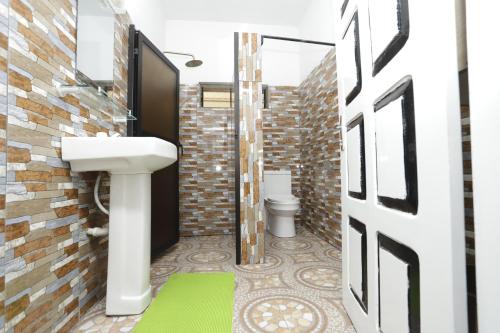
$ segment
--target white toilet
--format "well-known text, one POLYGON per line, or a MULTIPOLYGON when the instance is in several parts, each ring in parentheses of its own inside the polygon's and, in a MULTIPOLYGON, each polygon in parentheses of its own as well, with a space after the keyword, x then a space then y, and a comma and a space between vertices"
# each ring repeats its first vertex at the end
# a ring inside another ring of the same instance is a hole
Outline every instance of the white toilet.
POLYGON ((291 170, 281 170, 279 171, 264 171, 264 184, 265 204, 268 230, 274 235, 278 237, 293 237, 297 234, 295 232, 294 215, 300 208, 300 200, 292 194, 291 183, 291 170))

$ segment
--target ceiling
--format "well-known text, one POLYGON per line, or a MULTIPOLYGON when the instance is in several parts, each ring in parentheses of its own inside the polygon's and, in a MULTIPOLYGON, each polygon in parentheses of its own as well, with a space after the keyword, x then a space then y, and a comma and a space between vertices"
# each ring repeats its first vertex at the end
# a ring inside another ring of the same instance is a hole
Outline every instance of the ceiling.
POLYGON ((181 0, 161 0, 164 6, 165 18, 172 20, 196 20, 211 21, 234 22, 244 22, 256 24, 297 26, 300 22, 303 15, 311 0, 181 0))

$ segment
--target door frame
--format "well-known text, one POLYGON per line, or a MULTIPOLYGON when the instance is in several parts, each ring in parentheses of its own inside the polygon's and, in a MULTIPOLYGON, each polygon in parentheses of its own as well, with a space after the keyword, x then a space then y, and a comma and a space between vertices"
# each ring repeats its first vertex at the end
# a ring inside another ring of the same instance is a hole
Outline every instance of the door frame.
POLYGON ((498 77, 500 77, 500 46, 496 41, 500 25, 497 15, 500 10, 500 3, 481 0, 467 0, 466 4, 468 69, 472 166, 474 218, 477 307, 478 332, 497 332, 500 325, 498 298, 500 294, 500 265, 494 264, 500 255, 500 244, 498 240, 500 233, 500 212, 498 208, 500 195, 500 178, 498 174, 500 167, 500 152, 498 145, 500 138, 498 127, 500 120, 500 94, 498 90, 498 77))
POLYGON ((239 33, 234 31, 234 70, 233 74, 234 114, 234 145, 235 153, 234 157, 235 171, 235 229, 236 240, 235 242, 236 254, 236 265, 241 265, 241 225, 240 221, 241 217, 240 192, 240 151, 239 147, 240 133, 240 116, 239 93, 239 33))
POLYGON ((180 146, 179 133, 179 113, 180 107, 179 103, 180 85, 180 71, 140 30, 136 30, 134 25, 130 25, 129 30, 129 55, 128 88, 128 106, 134 116, 137 120, 128 122, 127 130, 131 127, 132 132, 127 134, 134 136, 143 136, 145 135, 154 136, 174 144, 179 147, 180 146), (142 88, 142 83, 139 79, 139 75, 142 71, 142 64, 138 62, 142 55, 142 48, 144 45, 150 48, 169 68, 175 72, 176 76, 176 129, 178 141, 172 142, 166 138, 146 132, 142 131, 141 114, 140 106, 141 100, 140 92, 142 88), (130 70, 132 67, 133 71, 130 70))

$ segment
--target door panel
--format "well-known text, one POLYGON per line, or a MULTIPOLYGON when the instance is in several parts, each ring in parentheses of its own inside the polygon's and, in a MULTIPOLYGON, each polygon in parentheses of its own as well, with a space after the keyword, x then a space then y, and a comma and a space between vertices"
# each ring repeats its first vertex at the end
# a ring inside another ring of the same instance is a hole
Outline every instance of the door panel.
POLYGON ((349 287, 352 294, 362 309, 366 312, 368 305, 367 274, 367 250, 366 227, 365 225, 356 219, 350 218, 349 239, 349 247, 352 251, 349 252, 349 287))
POLYGON ((377 291, 379 296, 379 304, 378 321, 383 333, 392 332, 420 332, 420 269, 419 258, 416 252, 403 244, 397 242, 383 234, 379 232, 378 237, 378 274, 379 286, 377 291))
POLYGON ((362 87, 362 81, 360 53, 359 28, 358 16, 356 10, 343 37, 343 42, 347 56, 345 58, 345 74, 342 78, 346 93, 346 104, 349 104, 359 93, 362 87))
POLYGON ((358 332, 466 332, 465 256, 463 207, 461 138, 454 0, 431 2, 396 0, 349 0, 339 5, 337 18, 338 44, 339 105, 342 114, 344 147, 342 158, 342 189, 343 258, 343 288, 344 304, 358 332), (359 268, 360 256, 361 233, 366 240, 366 272, 359 268), (359 294, 359 282, 366 273, 365 293, 359 294), (363 176, 366 189, 365 196, 358 196, 363 176))
POLYGON ((379 272, 380 286, 379 290, 380 296, 380 324, 382 332, 387 333, 405 333, 409 332, 409 320, 410 313, 408 305, 408 287, 409 283, 407 273, 408 265, 384 249, 380 249, 379 254, 379 272))
POLYGON ((378 1, 375 6, 373 0, 369 9, 371 46, 373 55, 373 66, 372 71, 374 76, 384 68, 403 47, 408 39, 409 35, 409 23, 408 0, 389 0, 387 1, 378 1))
MULTIPOLYGON (((131 26, 129 40, 133 41, 129 55, 129 104, 137 121, 129 122, 129 135, 136 136, 148 136, 157 137, 179 146, 179 71, 146 36, 131 26)), ((151 185, 151 248, 153 253, 163 250, 177 243, 179 239, 179 163, 177 162, 152 174, 151 185)))
POLYGON ((375 142, 377 181, 377 197, 380 204, 390 208, 416 214, 418 207, 418 188, 414 114, 413 85, 410 77, 406 77, 392 88, 376 101, 374 106, 375 116, 375 142))
POLYGON ((365 159, 364 136, 364 127, 362 114, 348 125, 347 132, 347 140, 349 149, 347 150, 348 158, 347 156, 348 164, 348 192, 351 197, 363 200, 366 199, 366 176, 365 159))

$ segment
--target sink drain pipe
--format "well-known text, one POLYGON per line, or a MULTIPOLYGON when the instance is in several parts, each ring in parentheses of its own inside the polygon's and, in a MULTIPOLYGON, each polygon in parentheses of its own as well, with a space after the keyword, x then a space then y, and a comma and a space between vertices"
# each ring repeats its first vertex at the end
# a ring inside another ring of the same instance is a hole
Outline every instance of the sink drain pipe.
MULTIPOLYGON (((98 207, 104 214, 109 215, 109 211, 103 206, 99 198, 99 194, 98 192, 102 175, 101 171, 98 175, 94 188, 94 199, 98 207)), ((95 228, 91 228, 87 229, 87 233, 88 235, 96 237, 105 236, 109 233, 107 228, 101 228, 97 227, 95 228)))
POLYGON ((94 188, 94 198, 96 203, 98 207, 104 214, 109 215, 109 211, 103 206, 99 198, 99 192, 98 194, 101 179, 102 175, 102 173, 101 171, 98 175, 94 188))

